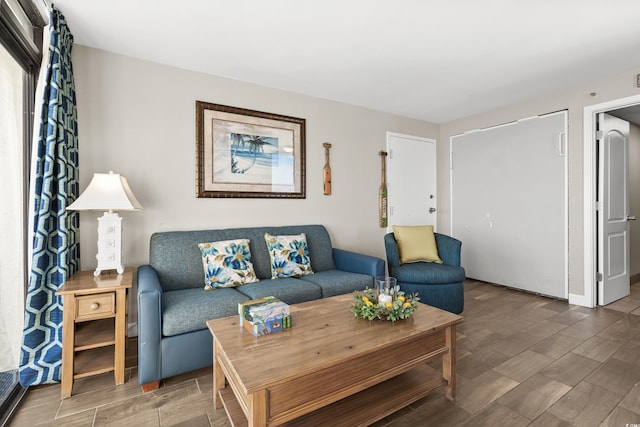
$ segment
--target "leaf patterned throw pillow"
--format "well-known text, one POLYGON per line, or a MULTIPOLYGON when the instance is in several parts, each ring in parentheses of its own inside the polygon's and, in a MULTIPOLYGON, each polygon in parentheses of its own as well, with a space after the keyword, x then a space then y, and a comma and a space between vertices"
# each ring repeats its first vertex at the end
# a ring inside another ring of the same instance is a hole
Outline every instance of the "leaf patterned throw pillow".
POLYGON ((270 256, 271 264, 272 279, 291 277, 298 277, 313 274, 309 254, 305 232, 297 235, 274 236, 266 232, 264 236, 270 256))
POLYGON ((258 282, 251 259, 249 244, 249 239, 238 239, 234 240, 222 241, 197 244, 202 253, 202 260, 204 271, 205 290, 209 290, 220 287, 232 287, 248 283, 258 282))

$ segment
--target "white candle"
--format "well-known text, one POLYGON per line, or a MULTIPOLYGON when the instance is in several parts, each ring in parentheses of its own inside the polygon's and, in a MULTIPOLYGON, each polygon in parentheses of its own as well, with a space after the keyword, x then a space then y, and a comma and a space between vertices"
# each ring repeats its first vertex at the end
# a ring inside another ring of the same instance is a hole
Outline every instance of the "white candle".
POLYGON ((387 294, 382 293, 382 294, 379 295, 378 300, 379 304, 384 305, 389 302, 392 302, 392 296, 387 294))

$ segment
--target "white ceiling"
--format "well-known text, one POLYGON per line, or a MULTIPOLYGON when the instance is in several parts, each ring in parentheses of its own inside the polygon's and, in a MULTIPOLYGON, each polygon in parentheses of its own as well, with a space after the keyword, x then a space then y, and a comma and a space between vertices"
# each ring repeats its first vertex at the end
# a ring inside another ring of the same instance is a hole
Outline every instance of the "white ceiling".
POLYGON ((440 123, 537 97, 543 94, 640 67, 640 0, 221 0, 56 0, 55 5, 66 17, 76 43, 147 60, 370 108, 409 117, 440 123))

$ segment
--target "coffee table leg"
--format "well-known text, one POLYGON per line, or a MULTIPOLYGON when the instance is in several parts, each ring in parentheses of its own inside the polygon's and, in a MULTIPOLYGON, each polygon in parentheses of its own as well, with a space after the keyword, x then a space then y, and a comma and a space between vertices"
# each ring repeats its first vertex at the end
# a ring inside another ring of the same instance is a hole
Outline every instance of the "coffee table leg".
POLYGON ((267 417, 266 390, 262 390, 257 392, 250 396, 251 406, 249 409, 248 423, 248 427, 265 427, 267 424, 267 417))
POLYGON ((442 357, 443 376, 447 383, 445 386, 445 394, 448 399, 452 401, 455 397, 456 389, 456 371, 455 367, 456 361, 456 325, 454 324, 449 326, 445 330, 445 344, 449 351, 442 357))
POLYGON ((219 391, 225 387, 225 378, 224 373, 219 362, 218 364, 219 352, 217 342, 214 337, 213 348, 213 400, 214 408, 218 409, 222 407, 222 402, 219 395, 219 391))

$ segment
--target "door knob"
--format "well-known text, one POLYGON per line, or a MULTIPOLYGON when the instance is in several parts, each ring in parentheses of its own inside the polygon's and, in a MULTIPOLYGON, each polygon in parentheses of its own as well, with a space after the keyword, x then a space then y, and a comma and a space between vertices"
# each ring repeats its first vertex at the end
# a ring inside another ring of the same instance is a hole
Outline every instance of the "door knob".
POLYGON ((626 216, 627 221, 634 221, 636 220, 636 216, 635 215, 631 216, 633 215, 627 215, 627 218, 626 216))
MULTIPOLYGON (((430 208, 429 209, 429 213, 433 213, 437 210, 436 209, 432 207, 430 208)), ((635 220, 635 217, 634 218, 635 220)))

